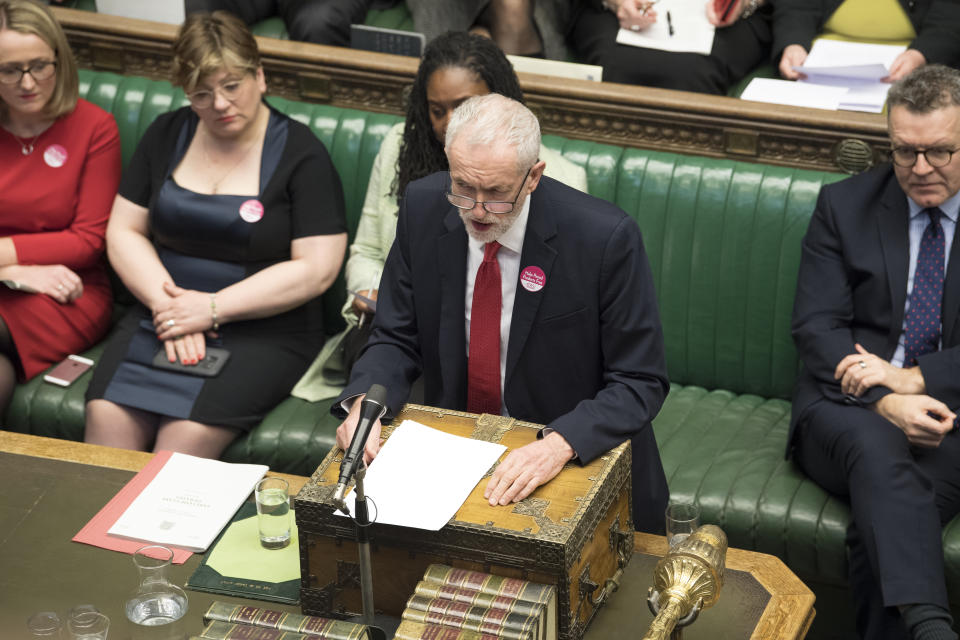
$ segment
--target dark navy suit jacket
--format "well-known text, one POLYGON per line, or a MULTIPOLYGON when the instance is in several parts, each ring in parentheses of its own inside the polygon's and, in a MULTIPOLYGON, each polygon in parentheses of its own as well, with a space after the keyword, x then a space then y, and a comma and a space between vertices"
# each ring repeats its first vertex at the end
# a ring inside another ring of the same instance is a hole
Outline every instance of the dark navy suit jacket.
MULTIPOLYGON (((823 399, 863 406, 871 404, 891 391, 888 387, 874 386, 859 398, 843 395, 833 372, 842 358, 855 352, 855 343, 861 344, 870 352, 888 360, 894 355, 903 323, 909 264, 909 209, 907 200, 889 164, 855 177, 822 188, 804 242, 793 315, 792 331, 803 365, 794 396, 790 443, 797 422, 811 405, 823 399)), ((956 231, 945 276, 942 309, 942 350, 918 358, 928 394, 956 410, 960 403, 960 245, 956 231)))
MULTIPOLYGON (((652 277, 637 223, 615 206, 544 177, 533 193, 519 268, 538 267, 546 274, 544 288, 530 292, 518 283, 511 324, 504 385, 504 402, 511 417, 548 425, 564 436, 582 462, 588 462, 626 440, 631 439, 635 524, 645 531, 662 531, 668 491, 651 424, 668 391, 662 334, 652 277)), ((379 290, 378 307, 373 333, 340 400, 366 391, 375 382, 387 387, 389 411, 394 414, 407 398, 411 384, 422 372, 427 405, 459 410, 467 407, 467 358, 464 313, 468 236, 456 209, 445 200, 449 177, 444 171, 410 184, 401 203, 396 239, 388 257, 379 290)))

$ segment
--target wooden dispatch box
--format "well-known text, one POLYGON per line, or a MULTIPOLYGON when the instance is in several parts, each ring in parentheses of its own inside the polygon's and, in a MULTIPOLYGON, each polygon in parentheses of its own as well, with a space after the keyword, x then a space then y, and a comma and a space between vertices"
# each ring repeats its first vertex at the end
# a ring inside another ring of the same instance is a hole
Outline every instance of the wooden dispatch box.
MULTIPOLYGON (((481 481, 449 523, 437 532, 373 523, 370 532, 375 611, 399 617, 429 563, 439 563, 555 585, 558 591, 558 636, 563 640, 579 640, 598 608, 617 587, 623 570, 633 551, 633 529, 631 509, 630 446, 628 441, 584 466, 572 461, 554 479, 517 504, 493 507, 482 497, 487 478, 481 481)), ((327 616, 361 613, 360 574, 354 522, 334 514, 331 498, 337 482, 343 451, 334 447, 295 499, 301 558, 301 602, 304 614, 327 616)), ((500 416, 471 414, 408 404, 393 421, 394 426, 408 418, 451 434, 507 445, 508 451, 534 441, 541 426, 500 416)), ((382 435, 388 437, 394 427, 385 426, 382 435)), ((412 459, 411 464, 426 464, 412 459)))

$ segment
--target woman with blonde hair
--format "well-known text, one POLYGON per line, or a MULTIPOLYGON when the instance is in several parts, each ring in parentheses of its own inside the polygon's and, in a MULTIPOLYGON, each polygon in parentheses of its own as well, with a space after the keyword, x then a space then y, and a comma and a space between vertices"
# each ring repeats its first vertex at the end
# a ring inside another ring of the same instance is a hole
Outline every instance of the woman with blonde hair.
POLYGON ((69 354, 85 350, 103 336, 109 325, 111 306, 110 284, 102 257, 107 220, 120 176, 120 148, 117 127, 111 115, 78 97, 77 67, 64 33, 47 8, 28 0, 0 0, 0 227, 0 280, 5 286, 0 286, 0 417, 4 412, 17 379, 29 379, 69 354))
POLYGON ((324 146, 307 127, 271 109, 262 99, 267 87, 255 40, 241 20, 226 12, 188 16, 174 44, 174 79, 186 92, 190 106, 159 116, 142 138, 121 183, 107 232, 108 255, 115 270, 140 303, 124 318, 105 351, 87 393, 87 441, 132 449, 167 449, 216 458, 238 433, 252 429, 286 395, 323 344, 321 294, 334 282, 347 247, 341 182, 324 146))

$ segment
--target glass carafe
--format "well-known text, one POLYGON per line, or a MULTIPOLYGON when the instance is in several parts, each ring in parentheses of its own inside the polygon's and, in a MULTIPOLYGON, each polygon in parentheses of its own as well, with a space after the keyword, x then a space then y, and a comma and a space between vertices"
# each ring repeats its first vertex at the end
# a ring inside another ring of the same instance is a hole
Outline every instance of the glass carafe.
POLYGON ((150 545, 138 549, 132 558, 139 574, 139 583, 137 588, 126 602, 125 609, 126 617, 133 623, 146 626, 158 626, 174 622, 186 613, 188 605, 185 591, 169 581, 168 572, 174 554, 169 548, 159 545, 150 545))

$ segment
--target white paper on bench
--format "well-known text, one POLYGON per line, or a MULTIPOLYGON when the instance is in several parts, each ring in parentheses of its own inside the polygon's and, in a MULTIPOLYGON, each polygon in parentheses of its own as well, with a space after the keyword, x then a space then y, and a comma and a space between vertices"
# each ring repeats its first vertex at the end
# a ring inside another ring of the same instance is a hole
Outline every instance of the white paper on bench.
POLYGON ((620 44, 677 52, 689 52, 707 55, 711 53, 715 30, 706 17, 703 0, 660 0, 653 8, 657 14, 657 21, 645 30, 635 32, 625 29, 619 29, 616 40, 620 44), (667 16, 669 10, 674 33, 670 36, 667 16))
POLYGON ((776 104, 822 109, 837 110, 841 100, 848 92, 847 88, 764 78, 754 78, 742 93, 740 99, 776 104))

